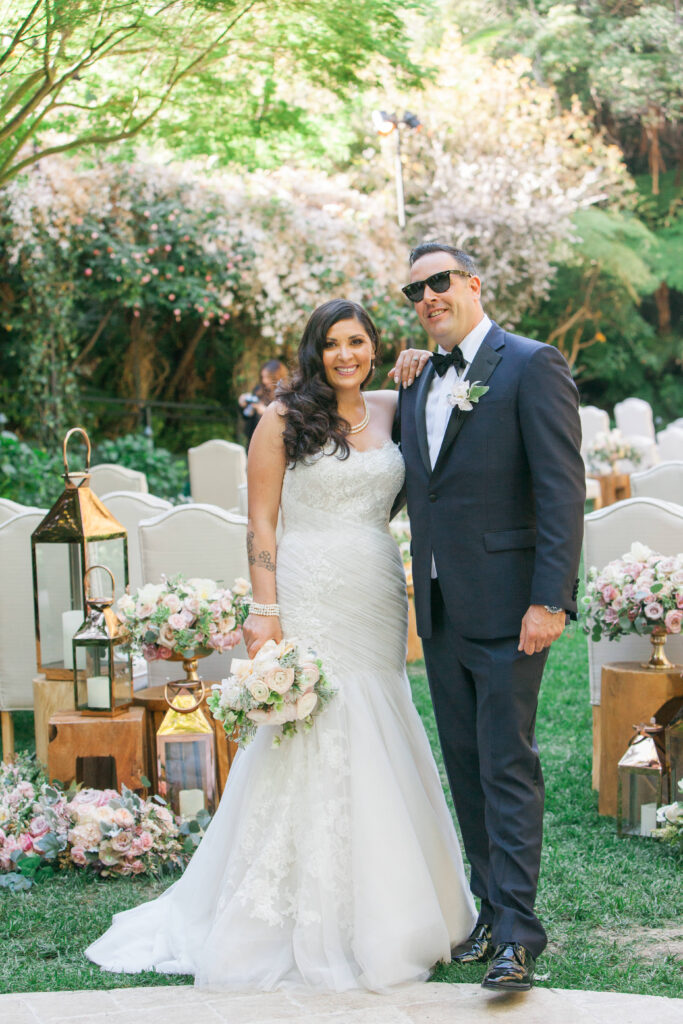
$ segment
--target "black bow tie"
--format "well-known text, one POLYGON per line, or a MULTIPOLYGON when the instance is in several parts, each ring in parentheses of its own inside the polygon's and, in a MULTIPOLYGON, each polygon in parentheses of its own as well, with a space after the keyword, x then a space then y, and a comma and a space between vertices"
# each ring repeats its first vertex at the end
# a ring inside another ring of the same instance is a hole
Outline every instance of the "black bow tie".
POLYGON ((459 346, 455 346, 452 352, 445 355, 434 353, 431 358, 436 372, 442 378, 450 366, 455 366, 457 370, 464 368, 467 363, 459 346))

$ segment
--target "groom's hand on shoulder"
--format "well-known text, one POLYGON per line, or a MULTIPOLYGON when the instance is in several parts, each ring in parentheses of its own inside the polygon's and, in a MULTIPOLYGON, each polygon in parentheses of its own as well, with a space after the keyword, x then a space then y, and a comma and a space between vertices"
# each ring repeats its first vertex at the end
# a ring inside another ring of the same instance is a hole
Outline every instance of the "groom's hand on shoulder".
POLYGON ((415 349, 410 348, 400 352, 394 367, 388 371, 388 376, 400 387, 406 388, 413 384, 415 380, 420 374, 431 357, 431 351, 415 349))
POLYGON ((543 605, 531 605, 526 612, 522 621, 518 650, 530 655, 541 651, 550 646, 564 632, 566 615, 564 609, 556 613, 548 611, 543 605))

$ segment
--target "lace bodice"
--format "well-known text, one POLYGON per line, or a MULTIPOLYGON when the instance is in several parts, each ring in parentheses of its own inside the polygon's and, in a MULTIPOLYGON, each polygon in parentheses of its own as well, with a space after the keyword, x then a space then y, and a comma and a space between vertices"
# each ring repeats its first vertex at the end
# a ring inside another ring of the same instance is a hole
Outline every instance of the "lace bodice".
POLYGON ((331 454, 321 454, 298 464, 285 472, 281 501, 285 529, 311 529, 311 510, 333 513, 336 522, 353 522, 386 529, 393 502, 403 483, 405 472, 402 456, 394 443, 389 440, 380 447, 362 451, 352 449, 346 460, 331 454))

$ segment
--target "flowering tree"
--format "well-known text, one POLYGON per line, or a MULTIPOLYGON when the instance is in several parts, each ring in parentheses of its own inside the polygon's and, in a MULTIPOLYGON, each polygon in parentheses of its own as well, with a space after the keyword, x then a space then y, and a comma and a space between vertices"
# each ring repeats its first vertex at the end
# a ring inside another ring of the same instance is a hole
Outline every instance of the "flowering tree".
POLYGON ((342 95, 361 88, 373 79, 369 69, 382 57, 411 74, 400 8, 417 6, 415 0, 354 0, 352 11, 344 0, 187 0, 169 0, 156 6, 142 0, 16 0, 4 7, 0 29, 0 185, 48 155, 110 145, 154 133, 174 148, 186 146, 193 152, 212 152, 222 160, 243 159, 246 148, 257 162, 284 141, 290 148, 317 135, 316 117, 292 100, 292 83, 301 82, 342 95))
POLYGON ((309 312, 322 301, 341 294, 368 304, 390 345, 397 345, 410 331, 399 286, 405 274, 407 250, 392 222, 385 217, 381 205, 351 188, 342 180, 301 172, 207 179, 186 170, 174 170, 154 164, 110 165, 82 172, 59 157, 38 164, 26 186, 17 179, 0 192, 0 238, 8 289, 1 295, 2 324, 10 343, 4 350, 5 400, 15 426, 43 411, 43 439, 56 437, 73 409, 78 384, 127 398, 185 400, 199 394, 230 402, 241 356, 249 346, 256 357, 272 354, 275 345, 286 355, 299 338, 309 312), (61 350, 58 329, 69 329, 61 350))
POLYGON ((573 236, 571 215, 620 191, 626 180, 618 149, 603 143, 577 105, 565 113, 557 110, 554 91, 533 84, 529 61, 522 57, 496 62, 464 48, 456 32, 447 33, 435 58, 438 74, 422 94, 409 97, 410 108, 423 111, 424 129, 405 138, 408 229, 412 241, 439 238, 478 255, 484 274, 485 303, 503 324, 514 325, 547 294, 554 272, 554 260, 568 255, 573 236))

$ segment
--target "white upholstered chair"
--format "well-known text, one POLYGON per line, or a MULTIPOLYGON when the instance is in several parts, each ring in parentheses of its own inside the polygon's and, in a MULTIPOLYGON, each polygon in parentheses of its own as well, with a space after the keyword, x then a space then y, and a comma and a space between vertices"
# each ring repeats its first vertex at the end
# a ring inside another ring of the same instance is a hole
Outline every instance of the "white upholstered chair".
POLYGON ((248 499, 247 484, 245 483, 238 486, 238 505, 239 513, 244 516, 248 516, 248 499))
POLYGON ((120 523, 126 528, 128 535, 129 580, 131 592, 135 592, 143 583, 141 559, 138 531, 138 524, 143 520, 152 518, 173 507, 169 501, 147 493, 121 490, 107 493, 101 496, 103 503, 120 523))
POLYGON ((675 420, 668 424, 668 427, 674 427, 678 429, 683 429, 683 417, 682 417, 675 420))
MULTIPOLYGON (((246 518, 209 504, 188 504, 175 507, 153 518, 140 522, 139 529, 143 582, 159 582, 162 573, 169 577, 180 572, 187 578, 196 577, 213 578, 229 588, 238 576, 249 578, 249 569, 246 548, 246 518)), ((216 681, 227 676, 232 655, 244 659, 247 653, 241 643, 233 651, 223 654, 215 653, 199 662, 199 674, 207 680, 216 681)), ((149 685, 159 685, 169 678, 180 678, 180 666, 167 662, 156 662, 149 665, 149 685)))
POLYGON ((662 461, 672 461, 683 460, 683 424, 680 428, 674 425, 669 425, 666 429, 658 433, 657 438, 659 457, 662 461))
POLYGON ((639 437, 648 438, 651 442, 655 442, 655 434, 654 421, 651 407, 649 403, 636 397, 631 397, 615 405, 614 410, 616 425, 624 437, 629 438, 639 437))
MULTIPOLYGON (((606 564, 628 552, 633 542, 638 541, 665 555, 674 555, 683 551, 683 507, 651 497, 638 497, 622 501, 585 516, 584 549, 584 569, 586 573, 592 565, 601 570, 606 564)), ((630 634, 617 641, 601 640, 595 643, 588 637, 589 680, 591 705, 599 705, 601 700, 601 672, 603 664, 616 661, 648 661, 651 651, 649 637, 630 634)), ((683 634, 667 638, 666 653, 672 662, 683 663, 683 634)))
POLYGON ((148 493, 148 486, 146 476, 143 472, 130 469, 115 463, 104 463, 91 467, 90 472, 90 489, 99 497, 110 492, 123 490, 141 493, 148 493))
POLYGON ((36 511, 36 506, 27 506, 6 498, 0 498, 0 524, 5 522, 20 513, 28 511, 36 511))
POLYGON ((246 483, 246 451, 241 445, 219 439, 215 439, 188 450, 188 460, 192 501, 216 505, 226 510, 232 509, 239 506, 239 486, 246 483))
MULTIPOLYGON (((683 506, 683 460, 662 462, 646 471, 631 474, 631 493, 633 497, 651 497, 683 506)), ((678 547, 683 551, 683 536, 678 547)))
POLYGON ((582 434, 582 455, 587 452, 598 433, 607 433, 610 428, 609 416, 607 412, 595 406, 580 406, 579 411, 582 434))
POLYGON ((0 716, 2 723, 3 757, 7 758, 14 751, 12 711, 33 709, 33 679, 36 674, 36 657, 31 549, 31 535, 47 513, 45 509, 26 509, 0 524, 0 565, 2 572, 2 586, 0 590, 0 716))

